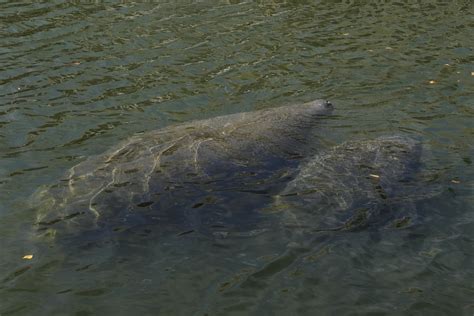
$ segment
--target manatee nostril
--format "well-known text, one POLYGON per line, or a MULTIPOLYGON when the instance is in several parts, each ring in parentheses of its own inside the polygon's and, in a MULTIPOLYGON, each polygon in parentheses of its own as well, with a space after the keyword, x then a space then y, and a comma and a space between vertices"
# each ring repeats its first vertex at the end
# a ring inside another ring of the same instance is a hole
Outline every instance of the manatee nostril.
POLYGON ((325 100, 324 103, 325 106, 329 108, 332 108, 333 107, 332 103, 328 100, 325 100))

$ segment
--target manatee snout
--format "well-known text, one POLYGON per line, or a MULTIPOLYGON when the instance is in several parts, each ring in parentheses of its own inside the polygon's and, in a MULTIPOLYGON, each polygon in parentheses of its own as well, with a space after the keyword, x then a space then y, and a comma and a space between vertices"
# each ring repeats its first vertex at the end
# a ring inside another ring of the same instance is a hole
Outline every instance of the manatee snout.
POLYGON ((333 108, 333 104, 328 100, 325 100, 323 103, 323 105, 327 108, 333 109, 331 108, 333 108))
POLYGON ((334 108, 333 104, 329 101, 327 100, 323 100, 317 99, 319 100, 314 100, 303 104, 305 105, 309 111, 319 114, 327 114, 331 112, 334 108))

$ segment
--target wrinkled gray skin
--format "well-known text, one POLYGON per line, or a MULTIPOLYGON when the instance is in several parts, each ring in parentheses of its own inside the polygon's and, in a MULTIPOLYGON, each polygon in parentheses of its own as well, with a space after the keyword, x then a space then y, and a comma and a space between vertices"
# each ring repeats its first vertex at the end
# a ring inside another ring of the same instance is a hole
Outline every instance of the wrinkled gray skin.
POLYGON ((34 203, 39 209, 37 220, 40 232, 67 235, 66 232, 88 231, 91 239, 113 232, 137 230, 159 223, 162 230, 194 231, 229 230, 247 225, 246 221, 255 221, 255 216, 248 216, 255 207, 267 202, 279 190, 297 164, 298 158, 303 156, 308 140, 308 132, 318 124, 318 117, 331 112, 333 106, 329 102, 317 100, 303 104, 224 116, 172 126, 132 137, 101 155, 90 158, 70 169, 64 180, 55 185, 38 191, 34 203))
POLYGON ((398 206, 402 205, 401 209, 406 210, 407 204, 416 200, 416 184, 413 178, 420 164, 421 145, 416 141, 407 137, 393 136, 391 137, 380 137, 373 140, 350 141, 334 147, 327 151, 316 155, 301 166, 297 175, 276 198, 275 208, 282 210, 285 215, 283 220, 287 226, 318 231, 355 230, 374 224, 378 227, 389 224, 397 227, 409 224, 409 215, 392 211, 398 206))

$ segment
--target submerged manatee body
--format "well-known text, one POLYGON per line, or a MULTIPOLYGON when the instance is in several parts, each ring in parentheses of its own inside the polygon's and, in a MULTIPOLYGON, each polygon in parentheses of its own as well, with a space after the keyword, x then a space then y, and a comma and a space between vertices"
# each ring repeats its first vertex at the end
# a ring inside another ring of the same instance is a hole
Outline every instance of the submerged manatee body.
POLYGON ((282 186, 297 163, 308 143, 308 132, 317 125, 318 117, 332 111, 331 103, 317 100, 303 104, 224 116, 172 126, 132 137, 101 155, 90 158, 70 169, 65 178, 57 184, 39 191, 35 196, 39 208, 38 223, 40 231, 57 234, 84 232, 91 235, 139 229, 145 226, 160 224, 160 230, 177 229, 181 231, 204 231, 240 229, 256 219, 250 215, 257 206, 267 202, 282 186))
POLYGON ((406 204, 414 200, 414 190, 416 184, 413 178, 419 168, 421 151, 421 144, 411 138, 398 136, 382 137, 371 140, 349 141, 316 155, 300 166, 298 174, 277 197, 275 206, 283 210, 285 225, 292 227, 309 228, 316 231, 347 230, 355 230, 375 224, 377 228, 390 222, 395 225, 405 224, 409 219, 408 215, 393 211, 397 206, 406 204))

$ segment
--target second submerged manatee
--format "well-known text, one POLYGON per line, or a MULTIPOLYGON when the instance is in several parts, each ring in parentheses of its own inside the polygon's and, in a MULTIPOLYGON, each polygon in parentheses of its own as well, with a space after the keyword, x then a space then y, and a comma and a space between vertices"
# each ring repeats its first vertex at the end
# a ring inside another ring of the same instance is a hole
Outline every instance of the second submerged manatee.
POLYGON ((277 197, 276 207, 281 209, 285 215, 284 220, 286 225, 317 230, 352 230, 396 218, 398 214, 391 214, 392 206, 402 203, 413 194, 413 178, 420 164, 421 146, 419 142, 408 137, 398 136, 386 136, 370 140, 349 141, 316 155, 300 166, 298 174, 277 197))

